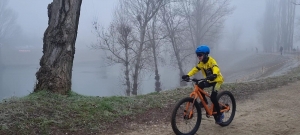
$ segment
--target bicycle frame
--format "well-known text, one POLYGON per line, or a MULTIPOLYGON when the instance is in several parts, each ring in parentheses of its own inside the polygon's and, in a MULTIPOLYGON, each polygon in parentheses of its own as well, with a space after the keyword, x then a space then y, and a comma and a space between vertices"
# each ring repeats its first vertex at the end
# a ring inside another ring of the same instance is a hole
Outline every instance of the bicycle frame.
MULTIPOLYGON (((214 114, 218 113, 217 112, 213 112, 214 106, 213 102, 210 107, 206 103, 204 100, 204 96, 203 98, 201 94, 202 92, 205 96, 210 98, 210 95, 202 89, 200 88, 195 84, 194 85, 194 90, 195 91, 191 92, 190 97, 194 98, 193 105, 195 101, 199 98, 205 109, 207 114, 211 116, 214 114)), ((221 103, 218 103, 223 107, 225 108, 223 109, 220 108, 220 112, 230 111, 230 107, 225 105, 221 103)), ((189 102, 186 107, 186 111, 184 113, 184 117, 186 114, 186 112, 189 108, 190 104, 189 102)), ((190 111, 189 114, 189 118, 191 118, 193 114, 193 111, 190 111)), ((191 109, 194 109, 194 105, 193 108, 191 109)))

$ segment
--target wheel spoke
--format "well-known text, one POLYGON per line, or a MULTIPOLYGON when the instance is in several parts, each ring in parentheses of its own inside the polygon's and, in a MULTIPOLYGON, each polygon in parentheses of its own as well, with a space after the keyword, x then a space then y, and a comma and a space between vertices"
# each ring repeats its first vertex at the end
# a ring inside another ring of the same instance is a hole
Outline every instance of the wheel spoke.
POLYGON ((228 91, 224 91, 220 93, 219 93, 218 97, 218 101, 220 106, 220 110, 221 109, 225 108, 229 106, 229 110, 224 111, 224 116, 223 123, 219 125, 224 126, 226 126, 230 124, 234 117, 235 113, 236 103, 235 105, 235 100, 232 94, 228 91))
POLYGON ((187 99, 183 100, 176 105, 177 106, 177 110, 176 107, 173 112, 172 119, 172 127, 175 133, 178 134, 194 134, 198 129, 200 124, 201 118, 201 112, 196 111, 199 110, 201 111, 200 107, 197 106, 193 104, 193 99, 191 98, 185 98, 187 99), (191 111, 192 113, 191 117, 189 117, 191 111), (184 110, 186 115, 187 116, 182 115, 184 114, 184 110), (188 105, 190 106, 187 106, 188 105))

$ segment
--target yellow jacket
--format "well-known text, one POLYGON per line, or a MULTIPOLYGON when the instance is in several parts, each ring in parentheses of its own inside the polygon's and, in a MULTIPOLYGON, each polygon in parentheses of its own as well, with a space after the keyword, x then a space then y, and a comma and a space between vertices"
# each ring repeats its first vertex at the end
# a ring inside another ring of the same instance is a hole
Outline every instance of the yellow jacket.
POLYGON ((205 79, 207 75, 208 76, 212 74, 216 74, 217 76, 217 78, 216 79, 212 81, 207 81, 211 83, 213 82, 217 82, 218 86, 222 84, 224 81, 223 77, 219 68, 216 61, 212 57, 208 56, 208 60, 207 63, 204 64, 203 62, 199 62, 193 69, 191 69, 187 75, 191 76, 190 77, 196 74, 200 70, 202 71, 202 75, 203 75, 205 79))

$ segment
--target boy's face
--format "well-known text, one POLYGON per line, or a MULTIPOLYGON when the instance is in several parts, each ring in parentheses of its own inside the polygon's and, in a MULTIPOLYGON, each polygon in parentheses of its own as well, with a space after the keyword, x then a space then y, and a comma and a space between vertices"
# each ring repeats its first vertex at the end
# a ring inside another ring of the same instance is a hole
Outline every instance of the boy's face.
POLYGON ((200 61, 204 60, 203 59, 204 54, 200 53, 201 54, 197 54, 197 56, 199 60, 200 61))

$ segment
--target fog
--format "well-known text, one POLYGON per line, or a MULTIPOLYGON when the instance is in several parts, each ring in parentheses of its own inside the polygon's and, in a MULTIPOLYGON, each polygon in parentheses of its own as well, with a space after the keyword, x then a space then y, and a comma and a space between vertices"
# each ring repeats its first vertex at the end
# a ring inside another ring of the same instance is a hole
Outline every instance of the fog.
MULTIPOLYGON (((12 39, 11 42, 1 46, 1 58, 5 66, 1 72, 0 93, 0 99, 7 98, 14 96, 24 96, 32 92, 36 81, 35 74, 39 67, 39 60, 42 55, 43 35, 48 25, 47 6, 53 0, 9 0, 8 5, 17 15, 17 23, 21 28, 21 32, 26 38, 25 43, 17 43, 18 39, 12 39)), ((109 25, 112 19, 113 12, 119 0, 83 0, 81 10, 76 45, 76 49, 72 77, 72 90, 83 95, 101 96, 124 95, 124 87, 120 79, 122 72, 117 64, 112 66, 106 64, 104 53, 100 50, 95 50, 90 48, 91 44, 96 42, 96 37, 93 31, 92 22, 97 19, 105 28, 109 25)), ((227 82, 233 81, 238 78, 230 76, 238 69, 233 68, 239 65, 239 61, 244 61, 256 54, 254 50, 256 46, 261 54, 263 49, 259 39, 258 26, 262 21, 265 10, 266 1, 262 0, 232 0, 231 5, 235 7, 233 13, 226 18, 224 28, 221 32, 221 38, 216 49, 212 50, 212 56, 215 57, 227 82), (239 37, 236 44, 239 45, 232 48, 231 39, 236 37, 231 35, 236 32, 239 37)), ((179 86, 179 71, 169 66, 160 66, 159 68, 161 75, 162 89, 165 90, 174 88, 179 86)), ((146 72, 141 80, 142 85, 138 94, 145 94, 150 92, 154 92, 154 73, 150 72, 146 72)), ((183 67, 186 73, 193 67, 191 62, 190 66, 183 67)), ((295 37, 294 47, 298 46, 298 41, 295 37)), ((243 74, 243 68, 240 68, 238 73, 243 74)), ((298 17, 297 11, 300 9, 296 8, 296 17, 298 17)), ((170 58, 174 56, 165 56, 170 58)), ((261 68, 260 65, 256 68, 261 68)))
MULTIPOLYGON (((249 45, 258 47, 260 47, 259 43, 257 40, 258 30, 257 26, 259 22, 263 17, 265 8, 265 1, 263 0, 250 0, 252 1, 246 0, 232 0, 232 5, 236 8, 233 14, 228 17, 225 24, 224 35, 229 35, 233 33, 239 29, 241 29, 241 37, 240 37, 238 49, 243 50, 244 48, 244 50, 248 48, 249 50, 249 45)), ((222 49, 226 49, 230 45, 226 44, 227 42, 228 44, 228 36, 223 36, 223 42, 227 45, 221 45, 222 49)))

